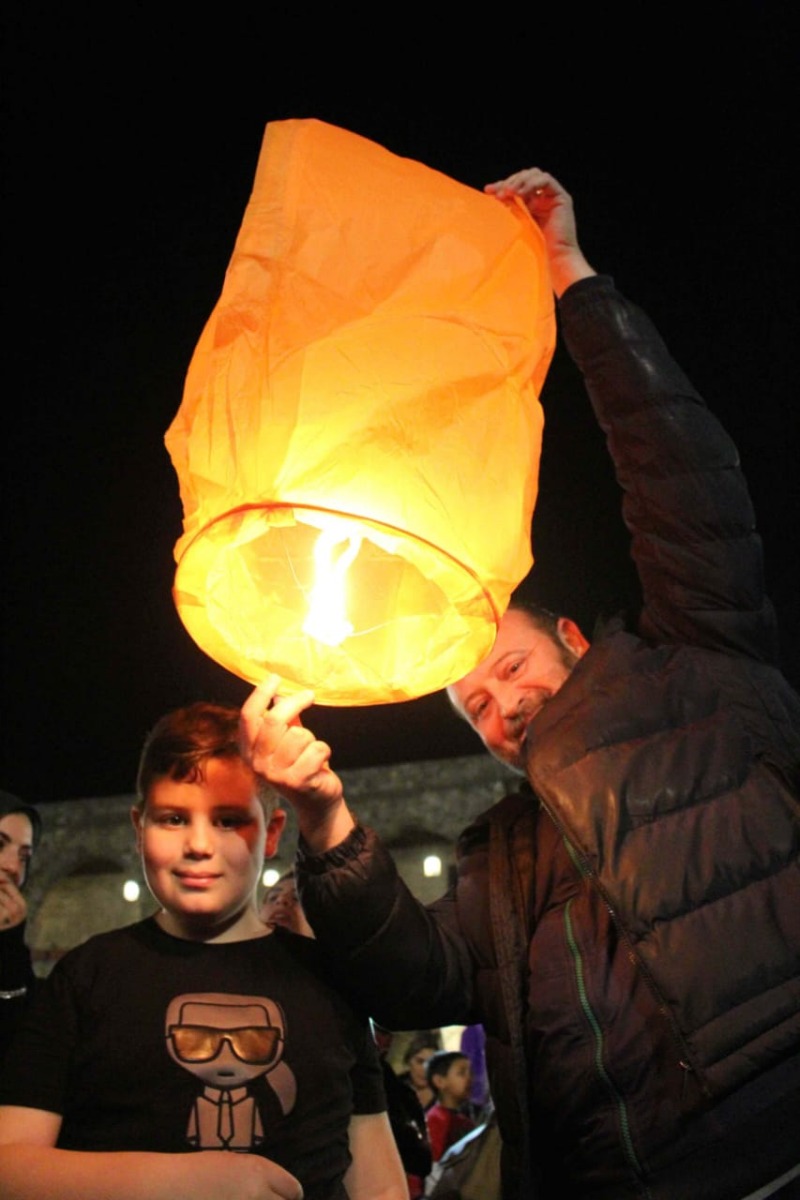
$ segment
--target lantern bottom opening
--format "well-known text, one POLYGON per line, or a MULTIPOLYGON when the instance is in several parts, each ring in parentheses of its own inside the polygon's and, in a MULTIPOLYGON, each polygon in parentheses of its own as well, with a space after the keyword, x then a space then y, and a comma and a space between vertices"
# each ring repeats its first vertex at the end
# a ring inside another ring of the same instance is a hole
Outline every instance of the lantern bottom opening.
POLYGON ((487 655, 494 641, 499 613, 487 589, 479 583, 474 572, 422 538, 369 520, 297 506, 247 506, 226 513, 201 531, 185 549, 175 574, 174 599, 182 622, 201 649, 220 665, 254 684, 272 672, 280 676, 285 691, 311 688, 319 705, 370 705, 410 699, 438 690, 462 677, 487 655), (337 645, 307 633, 309 609, 318 582, 320 541, 327 541, 334 570, 347 558, 341 594, 323 602, 322 612, 332 611, 342 636, 337 645))

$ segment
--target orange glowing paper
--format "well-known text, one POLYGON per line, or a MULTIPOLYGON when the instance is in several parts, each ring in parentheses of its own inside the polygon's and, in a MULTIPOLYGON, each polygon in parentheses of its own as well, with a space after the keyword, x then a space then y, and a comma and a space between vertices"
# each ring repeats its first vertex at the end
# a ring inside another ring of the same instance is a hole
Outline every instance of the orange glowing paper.
POLYGON ((274 671, 291 688, 312 687, 320 704, 363 705, 408 699, 440 689, 472 669, 488 652, 512 591, 531 567, 530 529, 537 488, 542 416, 538 398, 556 342, 553 299, 541 234, 521 204, 508 205, 351 133, 315 120, 285 120, 267 126, 251 195, 219 298, 192 357, 179 410, 165 438, 180 484, 185 530, 176 547, 175 603, 188 632, 211 658, 252 683, 274 671), (335 592, 323 592, 316 572, 326 564, 335 592))

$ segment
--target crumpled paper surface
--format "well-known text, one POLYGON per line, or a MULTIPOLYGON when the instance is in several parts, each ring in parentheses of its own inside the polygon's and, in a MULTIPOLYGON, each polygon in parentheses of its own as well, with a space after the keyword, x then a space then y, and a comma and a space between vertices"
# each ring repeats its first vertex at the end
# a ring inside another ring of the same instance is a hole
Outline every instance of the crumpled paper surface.
POLYGON ((267 125, 254 183, 220 296, 191 359, 181 406, 164 439, 180 482, 185 531, 177 544, 174 597, 181 618, 195 641, 213 660, 254 683, 272 671, 283 677, 285 690, 312 687, 318 703, 358 705, 409 699, 438 689, 463 676, 488 653, 512 590, 531 569, 530 529, 537 488, 542 419, 538 398, 555 345, 554 305, 541 234, 520 203, 508 205, 352 133, 316 120, 286 120, 267 125), (313 548, 322 529, 347 539, 356 530, 362 541, 347 574, 346 614, 353 631, 337 646, 327 645, 302 630, 314 579, 313 548))

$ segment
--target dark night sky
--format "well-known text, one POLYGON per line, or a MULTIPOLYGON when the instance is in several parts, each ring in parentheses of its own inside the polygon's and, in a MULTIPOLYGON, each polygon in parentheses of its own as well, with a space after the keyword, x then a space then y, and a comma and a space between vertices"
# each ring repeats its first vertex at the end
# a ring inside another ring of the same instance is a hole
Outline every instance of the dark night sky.
MULTIPOLYGON (((116 5, 105 20, 35 4, 7 6, 4 19, 3 120, 6 278, 3 535, 3 787, 35 802, 128 792, 143 734, 163 711, 199 697, 239 703, 250 687, 207 659, 185 633, 171 603, 172 548, 182 526, 177 483, 163 445, 196 341, 218 295, 247 199, 266 122, 312 116, 357 132, 474 187, 534 163, 552 171, 573 193, 586 256, 652 315, 674 352, 739 444, 765 542, 768 582, 782 620, 787 670, 797 683, 798 424, 794 370, 799 325, 789 284, 796 268, 798 103, 788 5, 751 3, 718 9, 719 28, 698 32, 688 5, 615 6, 617 14, 584 26, 574 6, 492 30, 492 9, 473 25, 397 11, 363 24, 273 10, 259 22, 229 6, 214 11, 215 22, 192 29, 164 6, 116 5)), ((572 614, 590 631, 597 612, 624 598, 633 585, 615 485, 576 373, 558 352, 543 396, 547 422, 529 595, 572 614)), ((334 746, 333 766, 350 767, 480 752, 439 695, 397 706, 352 710, 315 708, 308 723, 334 746)))

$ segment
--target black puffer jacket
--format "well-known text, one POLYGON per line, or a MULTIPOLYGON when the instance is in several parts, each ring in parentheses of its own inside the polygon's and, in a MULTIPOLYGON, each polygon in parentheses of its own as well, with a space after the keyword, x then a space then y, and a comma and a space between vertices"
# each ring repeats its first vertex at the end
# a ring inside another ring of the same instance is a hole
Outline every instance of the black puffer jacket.
POLYGON ((330 855, 300 859, 303 902, 316 933, 346 951, 348 978, 382 1024, 401 1028, 480 1020, 486 1027, 490 1081, 506 1150, 506 1195, 533 1195, 524 1164, 529 1152, 541 1196, 735 1200, 796 1164, 800 1138, 800 700, 777 669, 773 615, 763 591, 760 545, 734 447, 673 362, 647 317, 617 294, 610 279, 598 276, 569 288, 560 305, 562 335, 583 376, 616 467, 645 601, 637 631, 608 627, 529 728, 528 776, 534 791, 490 811, 461 837, 458 887, 427 912, 410 898, 373 833, 359 831, 330 855), (523 1043, 515 1049, 513 1009, 518 1008, 523 1043), (497 956, 507 959, 505 993, 497 956))

